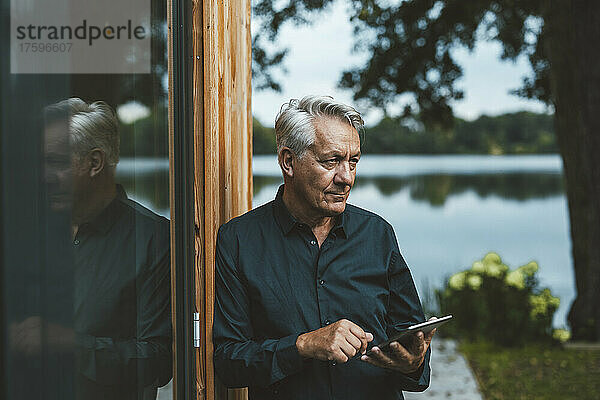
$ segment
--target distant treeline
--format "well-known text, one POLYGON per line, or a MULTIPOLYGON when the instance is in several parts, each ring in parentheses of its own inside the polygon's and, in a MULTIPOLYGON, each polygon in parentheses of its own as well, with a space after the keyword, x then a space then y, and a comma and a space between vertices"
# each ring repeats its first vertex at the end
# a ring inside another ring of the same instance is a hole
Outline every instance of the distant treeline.
POLYGON ((120 154, 121 158, 132 157, 168 157, 168 122, 166 118, 166 113, 157 113, 138 120, 135 123, 129 124, 120 123, 119 129, 120 131, 120 154))
MULTIPOLYGON (((475 194, 482 199, 493 196, 508 200, 524 201, 534 199, 543 199, 564 194, 564 181, 561 173, 550 173, 521 172, 517 173, 489 174, 436 174, 382 177, 367 177, 358 175, 356 182, 356 187, 373 185, 383 197, 394 195, 404 190, 408 190, 411 200, 418 202, 425 202, 434 207, 443 206, 447 200, 454 196, 469 192, 475 194)), ((253 180, 253 189, 255 195, 267 186, 278 185, 283 181, 280 176, 266 176, 254 175, 253 180)))
MULTIPOLYGON (((527 112, 517 112, 492 117, 482 116, 473 121, 467 121, 459 118, 455 119, 454 127, 450 129, 410 129, 396 119, 385 117, 377 125, 366 128, 362 144, 363 153, 372 154, 519 154, 552 153, 558 152, 554 131, 552 115, 527 112)), ((253 154, 273 154, 276 150, 274 130, 264 126, 255 118, 253 124, 253 154)))

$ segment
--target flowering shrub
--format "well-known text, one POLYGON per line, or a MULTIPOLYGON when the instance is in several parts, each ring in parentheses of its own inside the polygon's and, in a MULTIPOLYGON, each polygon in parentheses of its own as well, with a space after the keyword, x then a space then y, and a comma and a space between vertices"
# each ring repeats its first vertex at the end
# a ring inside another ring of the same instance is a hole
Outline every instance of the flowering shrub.
POLYGON ((540 289, 537 278, 538 264, 533 261, 514 270, 503 264, 499 254, 489 252, 483 259, 473 263, 471 268, 454 274, 447 281, 444 289, 436 291, 442 315, 453 314, 455 320, 443 327, 444 334, 474 340, 484 339, 503 345, 517 345, 533 341, 553 341, 552 318, 560 303, 559 298, 553 296, 548 288, 540 289))

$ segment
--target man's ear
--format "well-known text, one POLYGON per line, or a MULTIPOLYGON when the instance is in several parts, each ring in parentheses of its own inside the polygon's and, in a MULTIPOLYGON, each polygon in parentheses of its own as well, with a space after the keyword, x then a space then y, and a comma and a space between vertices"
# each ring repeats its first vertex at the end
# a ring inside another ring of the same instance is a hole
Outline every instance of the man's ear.
POLYGON ((89 169, 89 175, 91 178, 95 177, 101 173, 104 169, 106 165, 106 159, 105 154, 100 148, 92 149, 88 155, 89 169))
POLYGON ((278 153, 278 162, 281 168, 284 175, 288 177, 293 177, 293 162, 295 158, 294 154, 288 147, 283 147, 278 153))

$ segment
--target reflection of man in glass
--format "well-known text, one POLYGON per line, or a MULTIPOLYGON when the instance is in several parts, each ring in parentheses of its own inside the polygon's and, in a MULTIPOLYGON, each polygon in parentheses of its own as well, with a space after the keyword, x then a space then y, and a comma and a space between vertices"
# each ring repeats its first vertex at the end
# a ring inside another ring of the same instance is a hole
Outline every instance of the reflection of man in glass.
POLYGON ((169 221, 127 198, 122 186, 115 184, 115 169, 119 159, 119 144, 118 123, 114 111, 102 101, 89 104, 77 98, 72 98, 50 106, 46 110, 45 149, 47 182, 51 207, 56 211, 71 210, 72 241, 75 260, 74 327, 78 358, 77 392, 80 399, 152 399, 156 397, 156 388, 167 383, 171 376, 170 268, 169 221))

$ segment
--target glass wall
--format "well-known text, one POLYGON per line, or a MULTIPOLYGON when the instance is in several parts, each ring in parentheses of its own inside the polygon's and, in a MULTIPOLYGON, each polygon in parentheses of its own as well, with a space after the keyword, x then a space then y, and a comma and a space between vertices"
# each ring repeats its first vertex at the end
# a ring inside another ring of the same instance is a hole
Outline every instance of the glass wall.
POLYGON ((0 174, 1 345, 0 397, 11 399, 138 399, 172 398, 168 384, 172 377, 172 338, 170 293, 168 117, 166 1, 153 0, 72 0, 1 0, 0 95, 0 174))

